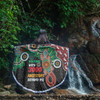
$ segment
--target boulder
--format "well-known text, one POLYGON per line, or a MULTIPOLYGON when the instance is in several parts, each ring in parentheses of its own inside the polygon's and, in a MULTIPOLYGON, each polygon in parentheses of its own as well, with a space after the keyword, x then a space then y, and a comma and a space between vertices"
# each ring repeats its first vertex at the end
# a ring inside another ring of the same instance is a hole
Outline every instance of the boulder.
POLYGON ((5 89, 0 87, 0 92, 6 91, 5 90, 5 89))
POLYGON ((11 88, 11 85, 5 85, 4 88, 8 90, 11 88))
MULTIPOLYGON (((85 67, 84 68, 85 72, 90 79, 93 83, 94 85, 100 83, 100 63, 96 57, 95 55, 92 55, 88 53, 83 53, 85 54, 81 54, 82 58, 84 62, 85 67)), ((99 57, 99 59, 100 59, 100 58, 99 57)))
POLYGON ((0 92, 0 95, 10 95, 10 92, 8 91, 2 91, 4 92, 0 92))
POLYGON ((100 29, 100 21, 98 21, 96 25, 97 28, 100 29))
POLYGON ((100 38, 98 38, 94 40, 88 42, 87 46, 87 50, 91 53, 94 54, 100 54, 100 38))

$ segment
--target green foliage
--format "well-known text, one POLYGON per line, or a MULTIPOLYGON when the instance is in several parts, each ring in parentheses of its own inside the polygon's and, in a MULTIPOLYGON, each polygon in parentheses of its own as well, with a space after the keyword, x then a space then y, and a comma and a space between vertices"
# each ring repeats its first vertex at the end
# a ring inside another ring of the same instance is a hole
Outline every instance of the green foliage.
POLYGON ((4 57, 0 57, 0 69, 3 67, 7 69, 9 69, 9 61, 7 59, 6 61, 4 57))
POLYGON ((58 21, 61 27, 64 28, 62 27, 67 27, 69 25, 74 24, 77 19, 81 16, 84 16, 93 11, 96 6, 96 2, 99 0, 58 0, 56 3, 56 4, 58 7, 59 14, 58 19, 58 21))
POLYGON ((59 23, 62 28, 67 26, 68 23, 68 25, 74 23, 79 17, 79 16, 83 14, 83 13, 80 9, 81 5, 82 6, 80 2, 77 0, 57 0, 59 1, 55 4, 58 6, 59 16, 58 17, 58 21, 59 23))
POLYGON ((96 7, 97 9, 97 5, 99 0, 84 0, 86 1, 80 0, 81 6, 81 8, 80 8, 84 15, 84 16, 88 14, 89 13, 91 13, 96 7))
POLYGON ((50 33, 50 31, 53 27, 54 26, 54 22, 53 22, 46 18, 47 17, 42 18, 39 16, 35 15, 31 17, 30 18, 29 14, 25 14, 22 18, 23 19, 21 23, 20 22, 21 31, 19 35, 18 36, 18 37, 21 42, 25 40, 27 41, 28 37, 31 41, 32 38, 34 42, 34 37, 35 39, 38 34, 40 29, 45 29, 49 32, 47 33, 50 33))
POLYGON ((0 57, 1 55, 0 60, 0 68, 2 68, 2 66, 8 66, 8 61, 6 61, 7 56, 9 53, 11 49, 12 48, 14 47, 13 44, 16 44, 18 40, 16 36, 17 35, 17 31, 21 30, 20 29, 17 19, 17 15, 19 14, 18 11, 18 7, 19 6, 15 5, 15 2, 11 0, 1 0, 0 3, 0 57))
MULTIPOLYGON (((96 2, 99 0, 52 0, 26 0, 0 0, 0 64, 1 62, 0 67, 1 68, 5 66, 9 67, 9 63, 8 56, 10 52, 11 54, 11 50, 14 46, 14 45, 18 43, 18 42, 23 43, 23 41, 27 41, 28 39, 34 41, 34 39, 38 34, 38 33, 41 28, 46 29, 48 33, 49 39, 53 39, 54 35, 55 34, 51 34, 53 29, 56 27, 63 28, 69 27, 76 22, 79 17, 81 16, 85 16, 93 11, 95 11, 96 8, 100 8, 100 3, 96 2)), ((30 42, 31 44, 31 41, 30 42)))
POLYGON ((38 7, 39 1, 36 3, 38 4, 34 4, 33 2, 33 6, 36 7, 36 5, 37 5, 38 9, 35 9, 35 13, 33 9, 33 13, 36 17, 38 14, 38 18, 42 20, 38 20, 41 21, 46 17, 46 19, 48 19, 52 24, 52 22, 56 24, 54 25, 60 26, 62 28, 67 27, 73 24, 75 24, 75 23, 79 18, 80 16, 84 16, 93 11, 97 4, 97 1, 99 0, 52 0, 54 1, 50 0, 40 0, 43 2, 40 2, 40 7, 38 7))

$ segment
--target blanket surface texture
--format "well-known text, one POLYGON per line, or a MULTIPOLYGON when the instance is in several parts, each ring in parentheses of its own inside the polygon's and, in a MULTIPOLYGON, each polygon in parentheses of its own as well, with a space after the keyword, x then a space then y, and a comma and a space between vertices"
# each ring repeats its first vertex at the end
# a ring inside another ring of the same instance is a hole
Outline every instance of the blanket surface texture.
POLYGON ((50 90, 57 87, 63 83, 67 74, 68 67, 69 55, 69 49, 66 47, 59 46, 54 44, 27 44, 29 45, 24 45, 16 46, 14 52, 15 56, 13 64, 13 67, 12 74, 14 78, 18 85, 19 85, 25 89, 32 92, 37 93, 42 93, 50 90))

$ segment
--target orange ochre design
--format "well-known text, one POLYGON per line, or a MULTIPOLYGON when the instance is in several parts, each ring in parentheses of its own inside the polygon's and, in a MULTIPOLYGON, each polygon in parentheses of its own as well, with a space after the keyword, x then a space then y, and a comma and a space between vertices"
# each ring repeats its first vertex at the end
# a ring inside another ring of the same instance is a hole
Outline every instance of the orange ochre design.
POLYGON ((28 74, 28 77, 40 77, 38 78, 43 77, 44 77, 44 74, 28 74))

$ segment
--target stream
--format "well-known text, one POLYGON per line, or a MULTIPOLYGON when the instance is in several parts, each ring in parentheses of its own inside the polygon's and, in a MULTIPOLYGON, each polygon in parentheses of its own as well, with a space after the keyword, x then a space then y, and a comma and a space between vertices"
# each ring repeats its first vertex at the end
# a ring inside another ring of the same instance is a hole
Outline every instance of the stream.
POLYGON ((72 63, 73 64, 69 64, 68 75, 67 77, 68 83, 67 82, 68 86, 67 89, 70 90, 75 91, 80 94, 86 94, 90 93, 94 91, 100 92, 100 90, 96 89, 93 85, 92 81, 88 78, 86 74, 82 69, 80 65, 77 61, 77 59, 76 61, 77 55, 72 55, 71 57, 70 55, 70 60, 72 63))

